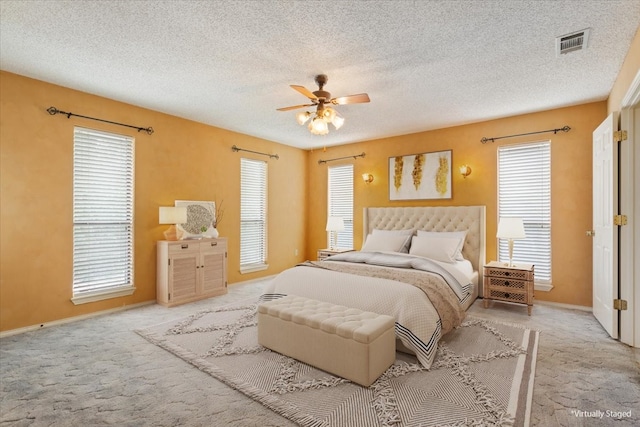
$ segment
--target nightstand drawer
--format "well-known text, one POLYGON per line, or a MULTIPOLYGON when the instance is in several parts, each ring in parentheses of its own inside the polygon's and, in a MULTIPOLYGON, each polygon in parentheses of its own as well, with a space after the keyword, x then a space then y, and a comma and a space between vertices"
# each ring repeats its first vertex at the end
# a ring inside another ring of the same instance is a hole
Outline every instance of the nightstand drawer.
POLYGON ((512 290, 506 290, 506 291, 501 288, 490 288, 488 298, 496 300, 500 300, 519 303, 528 304, 526 292, 522 291, 512 290))
POLYGON ((485 276, 498 277, 508 279, 512 279, 525 281, 529 281, 534 280, 534 275, 533 271, 525 270, 508 269, 504 268, 492 267, 485 267, 484 274, 485 276))
POLYGON ((325 259, 334 254, 333 252, 320 250, 317 253, 317 259, 320 261, 325 259))
POLYGON ((485 276, 485 280, 490 288, 500 288, 506 291, 518 291, 524 292, 526 289, 527 281, 520 280, 516 280, 508 277, 503 278, 501 277, 497 277, 485 276))

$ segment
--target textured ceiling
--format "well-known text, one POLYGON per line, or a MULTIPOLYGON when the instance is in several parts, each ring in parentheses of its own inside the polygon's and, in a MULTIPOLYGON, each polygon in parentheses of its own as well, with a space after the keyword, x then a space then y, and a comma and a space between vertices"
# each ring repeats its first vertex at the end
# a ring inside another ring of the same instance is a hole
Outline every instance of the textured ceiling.
MULTIPOLYGON (((458 125, 606 99, 640 23, 640 0, 565 1, 471 0, 420 1, 14 1, 0 0, 0 69, 295 147, 310 149, 458 125), (279 113, 276 108, 306 103, 306 98, 288 86, 293 83, 317 91, 313 76, 323 73, 330 77, 325 89, 337 96, 367 92, 372 102, 336 107, 347 120, 343 127, 324 136, 315 136, 294 121, 297 110, 279 113), (555 37, 591 27, 588 49, 557 57, 555 51, 555 37)), ((63 99, 51 99, 51 106, 82 114, 80 106, 68 106, 63 99)), ((158 127, 155 123, 132 124, 158 127)))

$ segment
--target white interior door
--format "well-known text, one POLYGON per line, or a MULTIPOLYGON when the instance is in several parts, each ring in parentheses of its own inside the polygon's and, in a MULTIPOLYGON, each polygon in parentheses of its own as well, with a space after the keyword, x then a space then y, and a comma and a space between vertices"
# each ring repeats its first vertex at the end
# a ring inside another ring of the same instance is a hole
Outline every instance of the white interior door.
POLYGON ((620 341, 640 349, 640 181, 640 71, 639 69, 622 102, 622 109, 620 115, 620 129, 627 132, 627 137, 620 142, 620 156, 619 160, 620 172, 619 188, 620 206, 619 213, 627 215, 627 225, 620 227, 619 256, 620 270, 619 275, 620 299, 627 301, 627 310, 620 311, 620 341))
POLYGON ((613 138, 618 122, 617 113, 612 113, 593 133, 593 229, 595 233, 593 240, 593 313, 604 328, 613 338, 618 338, 618 312, 613 309, 613 301, 618 295, 618 234, 617 227, 613 223, 614 216, 617 212, 618 200, 618 150, 613 138))

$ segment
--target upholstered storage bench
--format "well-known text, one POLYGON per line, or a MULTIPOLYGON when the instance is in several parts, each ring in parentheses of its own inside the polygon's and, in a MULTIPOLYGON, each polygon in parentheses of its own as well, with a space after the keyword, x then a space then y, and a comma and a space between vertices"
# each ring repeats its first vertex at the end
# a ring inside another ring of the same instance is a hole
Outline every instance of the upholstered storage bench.
POLYGON ((260 303, 257 310, 258 334, 258 341, 260 345, 364 386, 370 386, 395 360, 395 338, 393 317, 346 307, 297 296, 286 296, 276 300, 260 303))

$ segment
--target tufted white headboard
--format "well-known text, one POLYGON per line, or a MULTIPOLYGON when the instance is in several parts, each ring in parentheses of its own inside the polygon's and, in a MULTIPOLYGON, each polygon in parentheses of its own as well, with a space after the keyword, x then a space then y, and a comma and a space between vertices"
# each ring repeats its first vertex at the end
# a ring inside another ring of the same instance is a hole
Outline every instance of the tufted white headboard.
POLYGON ((447 207, 374 207, 364 208, 363 235, 364 240, 374 229, 390 230, 411 229, 430 231, 461 231, 468 230, 463 251, 463 256, 470 261, 479 275, 478 285, 482 288, 482 268, 485 263, 486 237, 485 206, 449 206, 447 207))

